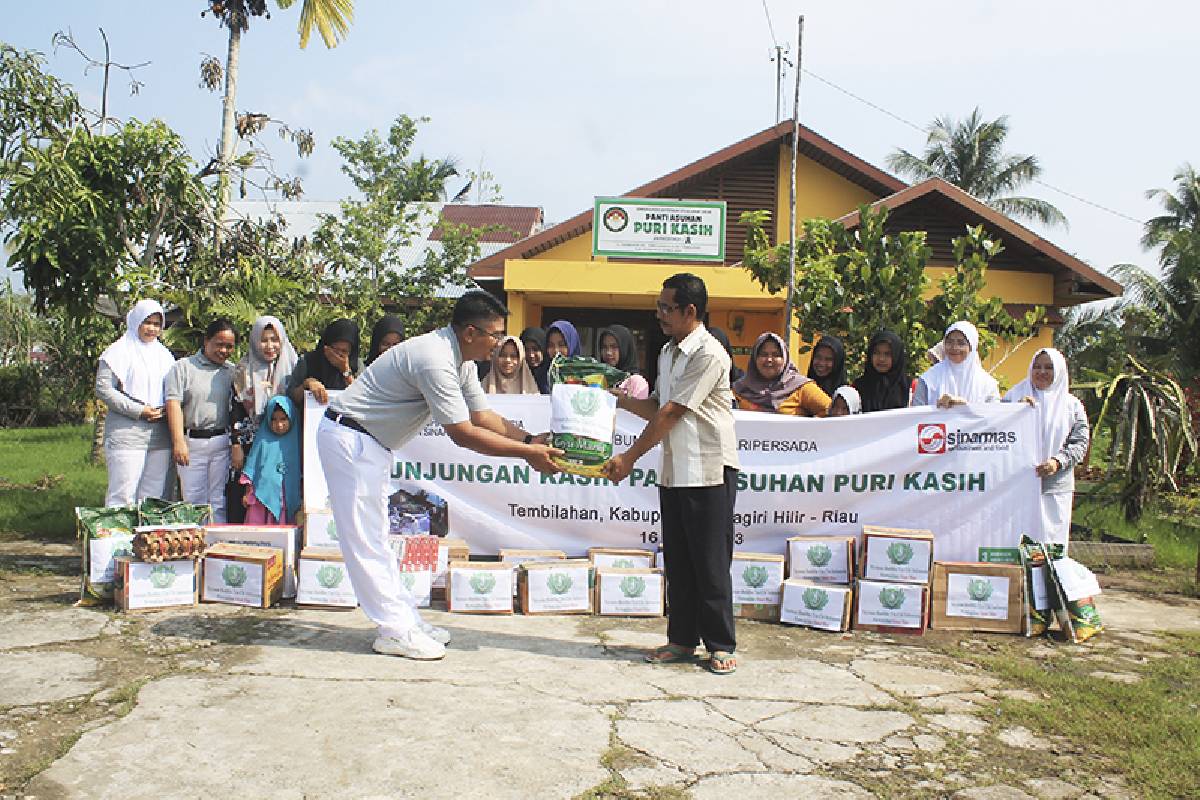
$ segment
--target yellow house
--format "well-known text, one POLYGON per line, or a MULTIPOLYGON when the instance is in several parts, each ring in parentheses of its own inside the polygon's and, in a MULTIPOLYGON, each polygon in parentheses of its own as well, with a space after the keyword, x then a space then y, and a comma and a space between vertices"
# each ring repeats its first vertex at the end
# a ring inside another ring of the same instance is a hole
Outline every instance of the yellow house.
MULTIPOLYGON (((750 345, 764 331, 784 331, 785 296, 766 293, 736 262, 741 260, 747 231, 737 222, 743 211, 772 210, 771 244, 787 239, 790 224, 788 182, 791 174, 792 122, 783 122, 623 194, 627 197, 726 201, 728 219, 724 264, 592 256, 592 209, 502 249, 472 266, 470 275, 489 290, 505 292, 511 313, 509 329, 516 332, 529 325, 545 327, 556 319, 568 319, 579 329, 585 354, 594 354, 595 336, 604 325, 619 323, 631 328, 638 340, 648 378, 653 380, 654 357, 664 340, 652 310, 664 278, 685 270, 705 279, 710 296, 708 325, 725 329, 734 347, 735 361, 744 368, 750 345)), ((802 126, 796 172, 797 218, 828 217, 854 227, 861 203, 889 207, 888 232, 923 230, 933 253, 928 270, 932 279, 952 265, 951 239, 963 234, 966 225, 982 225, 1005 249, 991 264, 985 289, 1016 313, 1038 304, 1052 309, 1037 335, 995 369, 1009 385, 1023 377, 1032 351, 1052 342, 1052 325, 1062 320, 1055 308, 1120 295, 1120 285, 951 184, 934 178, 910 187, 810 130, 802 126)), ((853 378, 860 365, 847 365, 853 378)))

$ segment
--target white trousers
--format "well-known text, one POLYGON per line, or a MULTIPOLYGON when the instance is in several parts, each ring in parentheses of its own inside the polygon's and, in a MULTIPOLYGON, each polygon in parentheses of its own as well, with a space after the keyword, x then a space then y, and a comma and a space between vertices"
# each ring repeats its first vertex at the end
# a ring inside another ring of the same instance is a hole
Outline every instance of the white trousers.
POLYGON ((388 544, 387 486, 393 462, 392 453, 369 436, 322 417, 316 435, 317 450, 326 481, 340 549, 359 603, 364 612, 378 627, 380 636, 402 635, 421 622, 415 599, 401 582, 397 557, 388 544))
POLYGON ((105 443, 105 455, 108 477, 105 505, 110 507, 135 505, 145 498, 166 498, 167 482, 171 472, 172 451, 170 447, 154 449, 135 449, 115 448, 105 443))
POLYGON ((225 488, 229 475, 231 454, 231 440, 228 434, 205 439, 188 438, 189 466, 178 466, 183 500, 187 503, 212 505, 214 524, 226 523, 225 488))
POLYGON ((1046 542, 1068 545, 1073 506, 1073 492, 1041 494, 1041 512, 1044 534, 1046 542))

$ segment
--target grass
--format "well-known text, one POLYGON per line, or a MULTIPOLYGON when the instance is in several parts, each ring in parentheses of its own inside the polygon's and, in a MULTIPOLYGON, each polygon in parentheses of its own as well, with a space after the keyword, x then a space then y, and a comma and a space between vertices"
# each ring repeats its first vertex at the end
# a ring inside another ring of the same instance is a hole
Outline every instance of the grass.
POLYGON ((75 506, 103 506, 107 478, 104 467, 91 465, 89 459, 92 431, 91 425, 0 430, 0 537, 68 541, 74 538, 75 530, 73 510, 75 506))
MULTIPOLYGON (((1143 680, 1130 684, 1089 677, 1089 673, 1103 667, 1087 657, 1056 657, 1049 663, 1030 659, 1016 651, 993 654, 961 651, 958 655, 1017 685, 1047 695, 1050 700, 1036 703, 1007 699, 1000 701, 998 723, 1021 725, 1043 735, 1066 737, 1084 749, 1081 759, 1100 755, 1107 763, 1106 767, 1123 773, 1136 797, 1153 798, 1200 797, 1200 688, 1200 633, 1176 634, 1170 638, 1165 657, 1152 659, 1148 663, 1123 665, 1122 672, 1136 672, 1143 680)), ((1094 772, 1086 760, 1076 766, 1094 772)))
POLYGON ((1153 545, 1157 562, 1160 566, 1178 568, 1194 568, 1197 562, 1197 551, 1200 546, 1200 527, 1181 525, 1160 515, 1165 510, 1157 503, 1151 506, 1136 525, 1128 523, 1116 498, 1089 495, 1087 489, 1081 489, 1076 497, 1073 518, 1074 522, 1087 526, 1099 533, 1104 533, 1131 542, 1147 542, 1153 545))

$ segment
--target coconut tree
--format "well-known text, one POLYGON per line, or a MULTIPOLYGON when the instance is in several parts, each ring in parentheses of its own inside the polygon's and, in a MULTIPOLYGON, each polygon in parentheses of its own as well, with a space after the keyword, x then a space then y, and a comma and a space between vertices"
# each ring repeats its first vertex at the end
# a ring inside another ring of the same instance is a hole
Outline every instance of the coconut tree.
MULTIPOLYGON (((270 17, 266 0, 205 0, 206 13, 210 13, 229 31, 226 61, 224 67, 225 88, 223 102, 222 125, 217 167, 220 177, 217 218, 220 219, 230 199, 231 191, 229 171, 233 163, 236 138, 236 101, 241 37, 254 17, 270 17)), ((302 0, 298 29, 301 47, 305 49, 314 27, 318 31, 327 48, 335 47, 348 33, 353 14, 353 0, 302 0)), ((213 72, 213 62, 209 60, 202 65, 202 80, 210 86, 219 81, 219 72, 213 72)), ((295 5, 298 0, 275 0, 277 7, 286 10, 295 5)))
POLYGON ((1051 203, 1039 199, 1012 194, 1039 176, 1042 171, 1035 155, 1005 154, 1004 144, 1009 131, 1007 115, 985 121, 977 106, 965 120, 958 121, 948 116, 938 118, 927 127, 927 138, 924 152, 919 156, 900 148, 887 157, 890 169, 917 180, 938 177, 963 189, 1004 214, 1040 222, 1047 225, 1068 225, 1065 215, 1051 203))

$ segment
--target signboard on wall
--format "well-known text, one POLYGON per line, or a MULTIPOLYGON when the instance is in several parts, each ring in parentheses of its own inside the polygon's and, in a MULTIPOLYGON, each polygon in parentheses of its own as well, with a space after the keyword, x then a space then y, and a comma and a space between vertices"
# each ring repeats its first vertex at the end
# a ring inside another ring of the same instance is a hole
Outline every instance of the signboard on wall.
POLYGON ((725 258, 726 205, 724 201, 665 200, 621 197, 599 197, 595 200, 593 226, 593 256, 723 262, 725 258))

